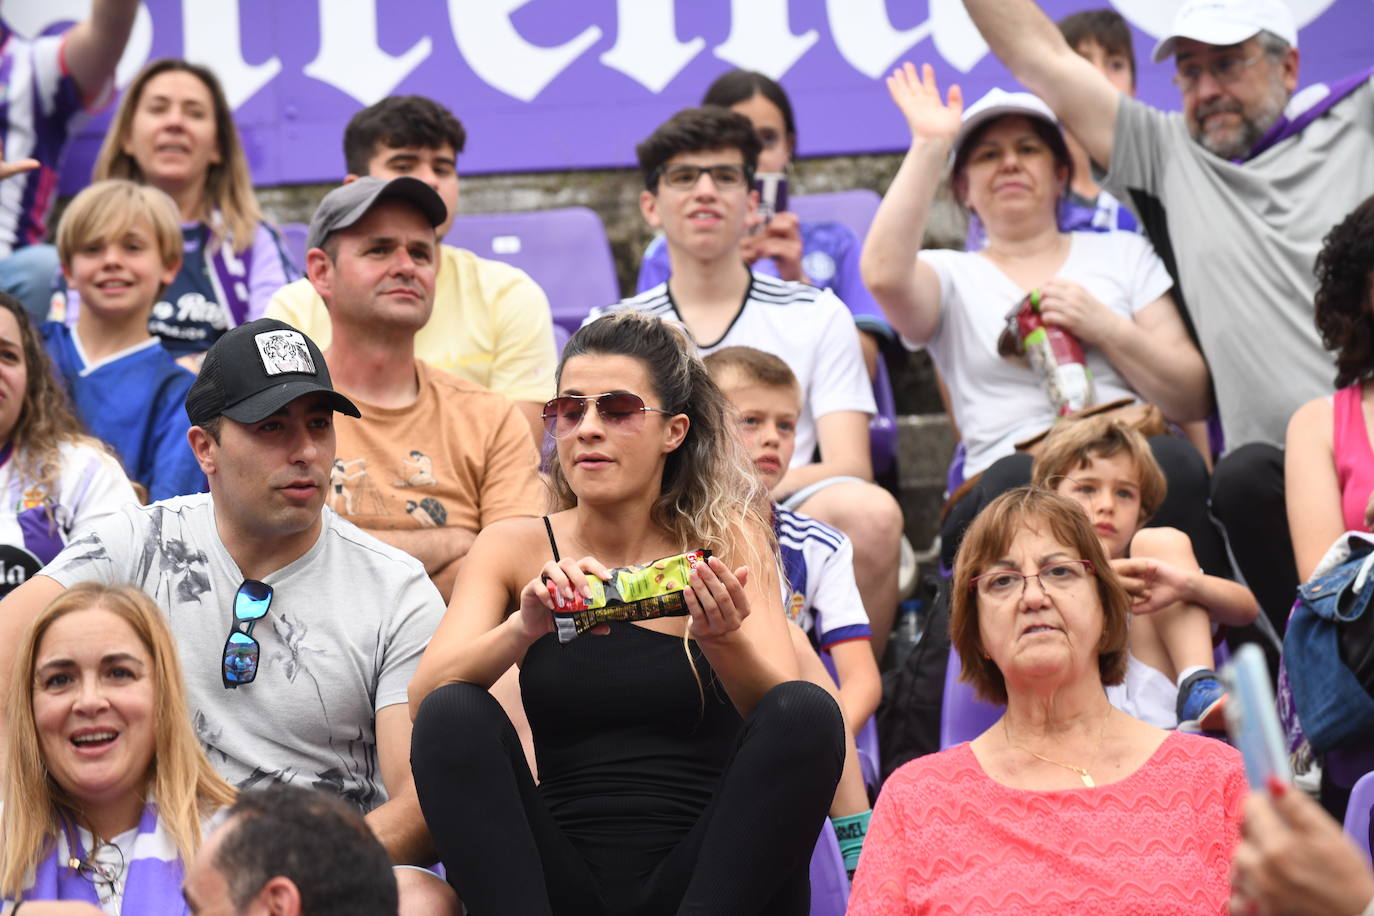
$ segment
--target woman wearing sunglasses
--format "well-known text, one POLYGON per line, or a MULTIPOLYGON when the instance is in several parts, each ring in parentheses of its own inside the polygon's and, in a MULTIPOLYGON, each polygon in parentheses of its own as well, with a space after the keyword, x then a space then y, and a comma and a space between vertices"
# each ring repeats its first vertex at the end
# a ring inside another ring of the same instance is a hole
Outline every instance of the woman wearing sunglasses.
POLYGON ((841 770, 843 726, 837 706, 821 688, 798 680, 797 663, 779 604, 775 554, 758 508, 766 503, 731 426, 727 404, 679 328, 637 313, 619 311, 580 328, 567 345, 558 373, 558 395, 543 412, 558 453, 551 474, 557 511, 544 519, 511 519, 484 528, 463 563, 450 607, 409 689, 415 721, 412 762, 422 809, 450 879, 472 914, 671 913, 805 914, 808 910, 807 863, 841 770), (588 576, 606 580, 611 568, 639 565, 700 548, 713 554, 692 571, 682 594, 687 615, 605 624, 561 644, 553 616, 589 594, 588 576), (535 785, 514 728, 487 690, 512 663, 517 664, 541 780, 535 785))
POLYGON ((141 590, 88 583, 67 590, 35 619, 19 642, 7 710, 7 759, 0 824, 0 912, 35 916, 79 913, 186 914, 180 888, 183 866, 195 853, 218 812, 233 803, 235 791, 213 771, 191 726, 178 659, 163 615, 141 590), (70 901, 57 906, 43 901, 70 901))
POLYGON ((1103 688, 1124 678, 1130 600, 1086 514, 1076 502, 1046 489, 1018 488, 997 497, 972 523, 956 557, 951 592, 950 638, 962 664, 962 677, 984 701, 1006 706, 1002 718, 974 740, 913 761, 893 772, 876 804, 850 900, 849 916, 921 913, 1099 913, 1218 914, 1227 911, 1230 859, 1237 844, 1246 784, 1240 753, 1214 738, 1158 729, 1112 707, 1103 688))

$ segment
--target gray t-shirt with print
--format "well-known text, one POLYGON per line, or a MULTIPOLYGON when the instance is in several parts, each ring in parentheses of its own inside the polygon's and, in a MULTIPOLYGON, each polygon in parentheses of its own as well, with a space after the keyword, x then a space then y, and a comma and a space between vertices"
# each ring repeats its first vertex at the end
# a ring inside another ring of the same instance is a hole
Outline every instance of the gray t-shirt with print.
POLYGON ((165 612, 177 645, 194 726, 215 768, 230 782, 243 789, 265 781, 300 782, 334 793, 366 813, 388 799, 379 769, 374 725, 376 710, 407 701, 407 687, 445 606, 418 561, 372 537, 325 508, 320 538, 306 554, 262 580, 274 588, 270 608, 251 630, 261 647, 258 673, 252 683, 227 690, 221 678, 223 650, 233 622, 233 599, 244 577, 218 537, 210 495, 197 494, 124 509, 94 525, 87 535, 71 542, 41 573, 68 587, 84 581, 134 585, 144 589, 165 612))
POLYGON ((1335 373, 1333 356, 1324 349, 1313 324, 1314 260, 1328 231, 1374 191, 1374 81, 1366 81, 1306 128, 1240 165, 1211 154, 1192 139, 1180 114, 1163 112, 1123 97, 1116 122, 1111 166, 1105 182, 1120 198, 1123 188, 1136 188, 1162 200, 1177 262, 1180 283, 1213 378, 1228 449, 1253 441, 1283 445, 1288 418, 1304 402, 1331 393, 1335 373))

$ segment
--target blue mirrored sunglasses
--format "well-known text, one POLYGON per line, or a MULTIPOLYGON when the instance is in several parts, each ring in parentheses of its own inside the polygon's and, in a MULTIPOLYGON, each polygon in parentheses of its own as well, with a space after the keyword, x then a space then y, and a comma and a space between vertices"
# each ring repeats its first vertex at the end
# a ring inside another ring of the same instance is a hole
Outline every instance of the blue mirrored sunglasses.
POLYGON ((236 593, 233 606, 234 616, 231 631, 226 641, 223 652, 222 679, 225 687, 231 689, 254 682, 258 669, 260 658, 260 644, 251 634, 254 624, 268 613, 271 604, 273 593, 272 587, 260 581, 248 579, 243 582, 236 593))

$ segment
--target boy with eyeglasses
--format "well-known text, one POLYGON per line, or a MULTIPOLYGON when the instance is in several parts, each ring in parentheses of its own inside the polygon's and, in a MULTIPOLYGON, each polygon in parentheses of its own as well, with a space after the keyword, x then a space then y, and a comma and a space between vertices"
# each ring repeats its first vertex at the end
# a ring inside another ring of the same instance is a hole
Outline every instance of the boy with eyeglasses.
MULTIPOLYGON (((356 406, 333 388, 325 359, 312 340, 280 321, 261 319, 232 329, 212 346, 186 399, 190 447, 209 481, 210 492, 125 508, 94 526, 0 604, 0 640, 12 645, 29 621, 65 589, 81 581, 130 584, 145 590, 167 614, 182 662, 191 716, 213 766, 235 786, 297 782, 329 790, 361 811, 395 863, 423 864, 434 861, 409 769, 410 720, 405 691, 445 606, 418 561, 339 518, 324 505, 335 449, 334 414, 359 415, 356 406)), ((0 661, 0 691, 9 687, 9 658, 0 661)), ((443 207, 434 195, 434 210, 442 220, 443 207)))
POLYGON ((703 355, 731 345, 749 345, 781 357, 797 378, 804 400, 797 424, 796 455, 774 491, 774 499, 840 529, 855 543, 856 577, 872 623, 874 651, 880 658, 896 614, 898 553, 903 523, 901 510, 891 495, 873 483, 867 422, 876 409, 852 314, 832 292, 755 273, 744 264, 738 248, 758 203, 751 184, 761 145, 747 117, 718 106, 707 106, 679 111, 636 148, 645 188, 640 197, 641 211, 651 226, 664 232, 672 271, 668 281, 607 309, 633 308, 683 323, 703 355))

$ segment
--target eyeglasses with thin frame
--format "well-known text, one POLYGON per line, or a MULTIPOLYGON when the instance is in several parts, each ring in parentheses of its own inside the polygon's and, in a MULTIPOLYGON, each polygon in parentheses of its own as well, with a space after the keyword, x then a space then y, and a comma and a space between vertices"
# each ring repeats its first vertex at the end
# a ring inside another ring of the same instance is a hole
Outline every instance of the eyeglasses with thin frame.
POLYGON ((1215 57, 1205 64, 1193 62, 1181 64, 1173 78, 1175 84, 1183 93, 1195 90, 1204 72, 1208 72, 1218 85, 1228 85, 1237 82, 1246 70, 1265 56, 1262 51, 1251 57, 1245 59, 1239 52, 1225 53, 1215 57))
POLYGON ((1070 591, 1096 572, 1090 560, 1082 559, 1062 559, 1046 564, 1036 574, 1026 575, 1013 569, 999 569, 974 577, 970 582, 970 591, 976 591, 980 596, 994 600, 1005 600, 1023 595, 1027 580, 1036 579, 1044 592, 1049 593, 1070 591))
POLYGON ((718 191, 732 190, 742 187, 753 177, 745 166, 736 164, 722 164, 703 166, 684 164, 677 164, 665 168, 661 166, 654 171, 654 179, 676 190, 690 190, 695 188, 702 174, 708 172, 718 191))
POLYGON ((273 595, 272 586, 256 580, 246 579, 235 594, 233 606, 234 620, 223 650, 222 678, 225 689, 233 689, 253 682, 258 672, 260 657, 260 645, 252 635, 253 625, 268 613, 273 595))
POLYGON ((628 392, 609 392, 586 396, 563 396, 552 399, 545 404, 542 414, 547 432, 555 439, 561 439, 575 432, 581 424, 589 402, 594 403, 600 420, 608 430, 620 433, 631 433, 642 427, 646 413, 653 412, 671 416, 674 412, 665 409, 647 406, 639 396, 628 392))
POLYGON ((94 885, 103 885, 112 893, 117 886, 125 871, 126 861, 120 846, 107 842, 96 846, 83 860, 72 856, 67 865, 85 880, 94 885))

